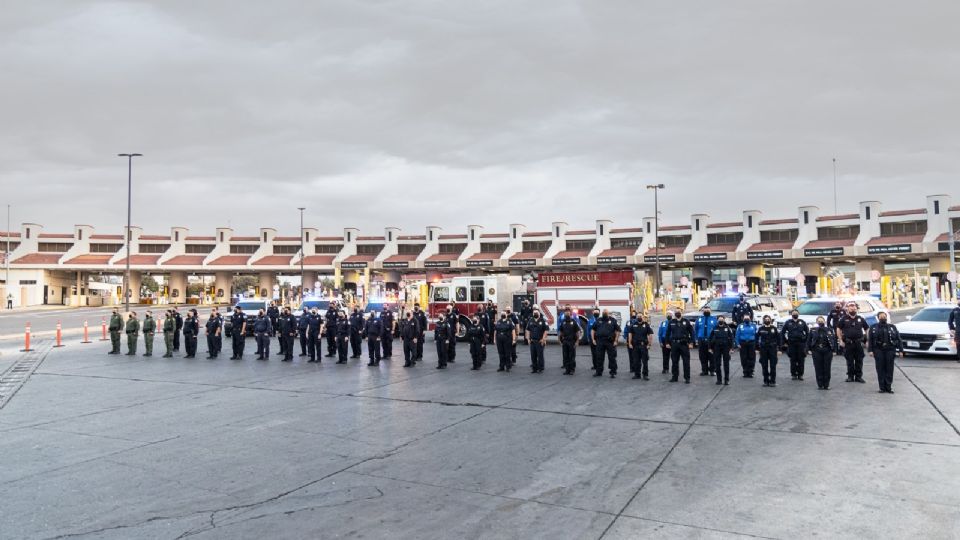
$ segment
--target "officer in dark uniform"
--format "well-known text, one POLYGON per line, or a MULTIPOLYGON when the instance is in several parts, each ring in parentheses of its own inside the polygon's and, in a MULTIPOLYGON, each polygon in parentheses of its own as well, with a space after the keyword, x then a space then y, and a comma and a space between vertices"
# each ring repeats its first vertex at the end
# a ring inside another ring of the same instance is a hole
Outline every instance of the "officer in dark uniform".
POLYGON ((558 336, 561 343, 563 359, 564 375, 571 375, 575 372, 576 366, 576 349, 582 336, 582 331, 577 319, 573 316, 571 306, 566 306, 558 331, 558 336))
POLYGON ((197 346, 197 338, 199 331, 199 324, 198 315, 196 309, 190 309, 186 318, 183 323, 183 330, 185 350, 186 353, 185 358, 195 358, 197 346))
POLYGON ((822 390, 828 390, 831 378, 832 359, 837 347, 836 335, 834 329, 829 328, 824 317, 819 315, 815 325, 809 330, 807 345, 811 352, 818 388, 822 390))
POLYGON ((361 335, 364 324, 363 317, 358 308, 355 308, 349 318, 351 331, 350 336, 351 358, 359 358, 361 355, 361 347, 362 339, 361 335))
POLYGON ((690 384, 690 350, 693 346, 694 340, 694 328, 692 323, 682 317, 682 314, 678 309, 666 330, 666 338, 670 344, 671 356, 671 367, 672 377, 669 382, 679 382, 680 362, 682 358, 683 372, 685 383, 690 384))
POLYGON ((278 320, 279 327, 278 332, 282 338, 283 348, 283 356, 282 361, 292 361, 293 355, 293 350, 294 342, 296 338, 298 329, 297 319, 293 316, 289 307, 284 307, 278 320))
POLYGON ((840 320, 844 318, 845 314, 843 308, 843 304, 841 301, 837 301, 834 306, 832 310, 828 314, 826 320, 826 324, 828 328, 834 330, 838 327, 840 320))
POLYGON ((597 352, 594 362, 595 376, 600 377, 603 373, 605 356, 608 362, 610 377, 615 378, 618 367, 616 359, 617 355, 617 351, 616 347, 620 334, 620 328, 616 320, 610 316, 607 310, 604 310, 599 320, 594 325, 592 329, 592 340, 597 348, 597 352))
POLYGON ((948 326, 954 341, 957 352, 957 361, 960 362, 960 299, 958 299, 958 307, 955 307, 951 312, 948 319, 948 326))
POLYGON ((206 339, 208 350, 208 355, 207 359, 216 359, 218 354, 216 342, 216 336, 220 335, 221 329, 220 322, 215 311, 211 311, 208 319, 205 324, 206 339))
POLYGON ((219 353, 222 352, 223 340, 223 335, 224 319, 222 315, 217 308, 213 308, 214 315, 217 320, 217 324, 220 329, 214 336, 214 342, 216 355, 219 356, 219 353))
POLYGON ((425 333, 428 328, 428 320, 425 312, 420 309, 419 303, 414 303, 413 318, 417 323, 420 334, 416 342, 416 355, 413 361, 422 360, 423 358, 423 349, 425 338, 425 333))
POLYGON ((472 325, 466 330, 466 337, 470 344, 470 352, 473 366, 471 370, 479 370, 483 362, 486 345, 486 335, 484 327, 480 320, 480 313, 486 314, 483 310, 478 310, 472 321, 472 325))
POLYGON ((742 322, 737 326, 734 343, 736 348, 740 349, 740 357, 742 370, 744 378, 753 378, 756 362, 756 338, 758 327, 749 316, 745 316, 742 322))
POLYGON ((352 326, 346 312, 340 310, 335 326, 335 332, 337 344, 338 359, 337 364, 347 364, 348 345, 351 339, 352 326))
POLYGON ((754 318, 754 312, 752 307, 748 301, 745 294, 739 294, 739 301, 734 306, 732 310, 732 317, 735 325, 739 325, 747 315, 752 321, 754 318))
POLYGON ((284 356, 284 343, 285 341, 283 336, 279 331, 280 326, 279 325, 280 311, 275 301, 271 301, 271 302, 267 309, 267 315, 271 320, 272 327, 277 334, 279 349, 279 354, 284 356))
POLYGON ((307 349, 308 343, 308 331, 309 323, 308 312, 304 311, 297 323, 297 327, 300 347, 301 349, 300 357, 305 357, 308 353, 307 349))
POLYGON ((784 323, 781 334, 781 347, 787 354, 790 360, 790 366, 791 376, 793 380, 803 380, 805 359, 807 352, 806 347, 809 331, 808 324, 799 318, 799 313, 796 309, 791 312, 791 318, 784 323))
POLYGON ((523 331, 519 319, 516 314, 512 312, 512 308, 507 305, 506 310, 507 319, 514 324, 517 338, 514 339, 511 348, 511 364, 516 364, 517 359, 516 348, 516 341, 523 331))
MULTIPOLYGON (((518 314, 521 328, 526 329, 529 322, 533 314, 533 310, 528 299, 522 300, 520 309, 518 314)), ((525 335, 524 337, 526 344, 530 344, 529 338, 525 335)))
POLYGON ((380 353, 380 340, 382 339, 383 329, 382 323, 375 312, 371 312, 364 324, 362 335, 367 340, 368 362, 367 366, 378 366, 381 358, 380 353))
POLYGON ((173 336, 173 351, 180 351, 180 334, 184 327, 184 320, 175 306, 173 309, 173 314, 174 322, 175 326, 173 336))
POLYGON ((591 356, 592 368, 595 369, 597 362, 598 348, 593 339, 593 328, 600 320, 601 314, 598 307, 594 307, 590 316, 587 320, 587 328, 586 332, 589 338, 588 340, 591 351, 591 356))
POLYGON ((488 344, 495 344, 495 332, 494 327, 497 321, 497 306, 490 300, 488 300, 486 308, 487 322, 487 330, 488 344))
POLYGON ((392 358, 392 346, 395 335, 397 331, 397 327, 394 315, 389 308, 385 308, 380 317, 381 322, 383 329, 381 340, 382 358, 392 358))
POLYGON ((716 375, 716 384, 729 385, 730 361, 730 351, 734 344, 735 336, 735 332, 732 326, 728 325, 725 316, 721 315, 717 317, 717 325, 710 334, 707 340, 712 353, 713 369, 716 375))
POLYGON ((497 349, 499 357, 499 365, 498 372, 506 371, 510 372, 512 365, 511 353, 517 339, 516 326, 512 320, 508 317, 508 312, 500 313, 500 317, 494 328, 497 349))
POLYGON ((271 319, 267 316, 265 311, 262 308, 258 313, 258 315, 254 322, 254 334, 257 345, 257 360, 263 360, 269 358, 270 337, 274 330, 272 324, 271 319))
POLYGON ((865 320, 857 312, 856 304, 850 303, 845 317, 840 320, 836 328, 838 341, 843 347, 843 352, 847 365, 847 377, 846 382, 855 382, 865 383, 862 377, 862 368, 864 355, 864 344, 866 340, 866 333, 869 327, 865 320))
POLYGON ((892 386, 894 371, 894 363, 897 352, 902 358, 904 354, 903 344, 898 331, 894 325, 888 323, 886 313, 882 312, 878 314, 878 322, 870 328, 868 334, 869 349, 874 355, 879 385, 879 393, 894 393, 892 386))
POLYGON ((540 314, 539 310, 534 309, 526 325, 525 339, 529 345, 531 356, 531 373, 542 373, 544 370, 544 348, 549 327, 540 314))
POLYGON ((450 328, 450 338, 448 344, 447 362, 454 363, 456 355, 456 345, 459 328, 459 311, 454 302, 453 304, 447 306, 447 312, 446 321, 450 328))
POLYGON ((763 323, 757 331, 757 345, 762 372, 764 381, 763 387, 776 387, 776 372, 780 337, 776 326, 772 324, 772 318, 768 315, 763 316, 763 323))
POLYGON ((441 312, 435 325, 434 332, 434 336, 436 343, 438 358, 438 362, 437 369, 446 369, 448 361, 449 343, 451 339, 455 339, 452 335, 451 329, 445 315, 441 312))
POLYGON ((337 315, 338 311, 337 305, 335 301, 331 301, 324 316, 325 324, 327 347, 327 352, 326 357, 332 357, 337 353, 336 328, 338 317, 337 315))
MULTIPOLYGON (((486 310, 482 307, 477 309, 475 316, 476 321, 475 325, 479 325, 482 333, 483 340, 485 345, 489 340, 490 325, 489 316, 486 310)), ((484 346, 480 351, 480 358, 481 364, 486 362, 486 347, 484 346)))
POLYGON ((236 360, 242 357, 244 347, 246 323, 246 318, 240 306, 236 306, 230 317, 232 328, 232 354, 231 359, 236 360))
POLYGON ((665 374, 669 372, 671 355, 670 344, 666 337, 666 333, 672 319, 672 313, 668 312, 667 311, 665 320, 661 322, 658 328, 658 341, 660 342, 662 357, 662 374, 665 374))
POLYGON ((305 313, 303 316, 308 318, 307 331, 307 347, 309 358, 308 362, 315 363, 320 362, 321 343, 320 339, 323 329, 323 320, 320 316, 316 308, 313 308, 309 314, 305 313))
POLYGON ((421 335, 419 324, 415 318, 413 312, 407 312, 405 318, 400 324, 400 338, 403 345, 404 361, 405 359, 404 367, 413 367, 415 364, 419 339, 421 335))
POLYGON ((629 323, 627 331, 627 343, 631 366, 631 370, 634 374, 633 378, 638 379, 649 380, 649 348, 652 343, 653 330, 643 315, 638 314, 636 318, 629 323))

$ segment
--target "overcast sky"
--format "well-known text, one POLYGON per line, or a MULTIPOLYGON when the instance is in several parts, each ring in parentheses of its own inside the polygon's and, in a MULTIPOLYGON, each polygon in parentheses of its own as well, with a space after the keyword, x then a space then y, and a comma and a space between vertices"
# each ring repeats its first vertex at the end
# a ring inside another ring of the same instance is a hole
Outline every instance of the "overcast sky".
POLYGON ((706 212, 716 221, 739 219, 741 209, 759 208, 767 218, 795 216, 797 205, 815 204, 832 214, 832 157, 838 157, 840 212, 855 211, 857 200, 880 199, 890 208, 922 207, 924 194, 948 192, 960 203, 960 3, 953 1, 684 1, 595 0, 208 1, 113 2, 5 0, 0 18, 0 102, 0 192, 13 206, 13 222, 36 221, 57 232, 85 222, 104 232, 119 232, 126 219, 126 165, 117 152, 142 152, 134 167, 134 224, 158 234, 177 224, 202 235, 228 223, 243 234, 266 225, 296 235, 298 206, 307 206, 307 224, 337 235, 344 225, 379 234, 389 224, 417 234, 432 224, 460 234, 470 222, 501 232, 513 221, 544 231, 553 220, 567 220, 572 228, 591 228, 596 218, 612 218, 618 226, 636 225, 654 209, 646 183, 666 183, 660 204, 666 223, 688 223, 691 212, 706 212))

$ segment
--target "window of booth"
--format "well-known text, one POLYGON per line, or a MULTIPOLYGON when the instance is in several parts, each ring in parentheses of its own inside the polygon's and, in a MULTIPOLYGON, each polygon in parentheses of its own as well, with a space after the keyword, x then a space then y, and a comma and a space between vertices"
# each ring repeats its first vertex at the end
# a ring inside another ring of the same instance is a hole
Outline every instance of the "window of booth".
POLYGON ((583 240, 571 240, 567 239, 566 242, 566 249, 573 251, 589 251, 594 247, 595 243, 595 239, 583 240))
POLYGON ((798 237, 799 233, 799 229, 789 229, 785 230, 776 230, 760 231, 760 238, 761 242, 794 242, 798 237))
POLYGON ((707 245, 720 245, 737 244, 743 239, 743 232, 730 232, 728 233, 711 233, 707 235, 707 245))
POLYGON ((611 239, 611 249, 635 248, 639 248, 642 243, 642 238, 636 237, 638 238, 619 238, 611 239))
POLYGON ((818 227, 818 240, 854 239, 859 235, 860 229, 859 225, 853 225, 849 226, 829 227, 818 227))
POLYGON ((911 221, 907 222, 880 223, 881 237, 907 235, 925 234, 927 230, 927 221, 911 221))
POLYGON ((233 245, 233 243, 230 247, 230 254, 251 254, 255 253, 258 249, 260 245, 233 245))
POLYGON ((145 244, 141 243, 138 248, 140 253, 147 254, 161 254, 166 252, 169 248, 169 244, 145 244))

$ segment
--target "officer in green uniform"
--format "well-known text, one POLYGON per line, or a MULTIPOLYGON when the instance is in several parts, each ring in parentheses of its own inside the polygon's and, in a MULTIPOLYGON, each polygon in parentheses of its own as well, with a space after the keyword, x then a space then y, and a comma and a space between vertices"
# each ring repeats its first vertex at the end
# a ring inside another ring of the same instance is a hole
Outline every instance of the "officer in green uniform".
POLYGON ((166 313, 162 328, 165 348, 166 351, 163 357, 168 358, 172 357, 173 345, 173 337, 175 329, 175 324, 174 317, 169 309, 166 313))
POLYGON ((156 322, 152 317, 152 313, 147 310, 142 326, 142 332, 144 337, 145 351, 144 356, 152 356, 154 335, 157 327, 156 322))
POLYGON ((127 355, 135 355, 136 353, 138 335, 140 330, 140 325, 135 312, 131 312, 125 327, 125 331, 127 335, 127 342, 128 350, 127 355))
POLYGON ((109 329, 112 348, 108 354, 120 354, 120 344, 121 332, 124 326, 122 318, 119 314, 118 309, 115 308, 112 313, 108 329, 109 329))

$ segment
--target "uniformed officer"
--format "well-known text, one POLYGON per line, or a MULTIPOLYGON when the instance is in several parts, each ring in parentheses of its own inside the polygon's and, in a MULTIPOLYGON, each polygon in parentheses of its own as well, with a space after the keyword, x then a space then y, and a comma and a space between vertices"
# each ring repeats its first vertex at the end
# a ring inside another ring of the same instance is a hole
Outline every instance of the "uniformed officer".
POLYGON ((336 330, 338 309, 336 301, 331 301, 324 316, 325 333, 327 345, 327 352, 326 357, 333 357, 337 353, 336 330))
POLYGON ((269 358, 270 338, 274 331, 272 321, 263 309, 258 311, 258 315, 254 322, 254 334, 257 346, 257 360, 264 360, 269 358))
POLYGON ((637 379, 649 380, 649 347, 651 346, 653 338, 653 331, 643 315, 638 314, 636 318, 628 325, 627 336, 627 343, 631 366, 631 370, 634 374, 632 378, 637 379))
POLYGON ((576 349, 582 336, 582 330, 576 318, 573 316, 571 307, 569 305, 565 307, 562 319, 559 324, 558 335, 562 348, 563 366, 565 375, 571 375, 575 372, 576 366, 576 349))
POLYGON ((743 378, 753 378, 756 362, 756 337, 758 328, 750 316, 744 316, 743 320, 737 327, 735 335, 735 348, 739 349, 743 378))
POLYGON ((677 310, 666 331, 666 339, 670 343, 671 357, 671 370, 672 376, 669 382, 679 382, 680 362, 682 360, 683 373, 685 383, 690 384, 690 350, 693 346, 694 342, 694 328, 692 323, 682 317, 682 312, 677 310))
POLYGON ((735 325, 739 325, 748 315, 752 321, 754 318, 754 312, 752 307, 748 301, 745 294, 740 293, 738 302, 734 306, 732 310, 732 317, 735 325))
POLYGON ((346 311, 341 310, 338 314, 335 330, 336 340, 337 340, 338 364, 347 364, 348 345, 350 341, 352 328, 348 317, 346 311))
POLYGON ((772 318, 768 315, 764 315, 763 319, 763 323, 757 331, 757 345, 762 372, 764 380, 763 387, 776 387, 776 374, 780 337, 776 326, 772 324, 772 318))
POLYGON ((190 309, 186 317, 183 321, 183 330, 185 351, 186 353, 184 358, 195 358, 197 347, 197 338, 199 331, 199 321, 198 314, 196 309, 190 309))
POLYGON ((218 355, 218 351, 217 338, 219 337, 222 330, 219 318, 216 311, 212 310, 205 324, 206 339, 208 350, 208 359, 215 359, 218 355))
POLYGON ((593 326, 592 331, 592 340, 598 349, 594 363, 595 376, 600 377, 603 373, 605 356, 607 360, 610 377, 615 378, 618 368, 616 359, 617 357, 617 351, 616 347, 620 334, 620 328, 615 319, 609 315, 608 310, 603 310, 601 317, 593 326))
MULTIPOLYGON (((634 308, 630 307, 630 311, 629 318, 623 326, 621 335, 623 336, 625 341, 629 342, 629 332, 630 326, 636 322, 638 315, 634 308)), ((627 356, 628 365, 631 375, 633 372, 634 364, 632 358, 631 350, 628 345, 627 356)))
POLYGON ((242 358, 245 341, 246 323, 246 317, 241 308, 238 304, 234 309, 233 313, 231 314, 230 319, 232 326, 232 355, 230 359, 237 360, 242 358))
POLYGON ((136 355, 138 336, 140 329, 140 323, 135 312, 130 312, 125 328, 125 332, 127 337, 127 346, 128 350, 127 355, 136 355))
POLYGON ((538 309, 533 309, 526 326, 525 337, 526 341, 529 345, 531 356, 531 373, 542 373, 544 370, 544 349, 549 328, 538 309))
POLYGON ((417 324, 419 332, 419 336, 416 342, 416 354, 415 361, 423 359, 423 349, 425 338, 425 333, 428 327, 428 321, 425 313, 420 308, 419 303, 414 303, 413 317, 417 324))
POLYGON ((300 357, 305 357, 308 353, 307 349, 308 345, 308 332, 309 322, 308 313, 305 309, 297 322, 297 327, 300 347, 301 349, 300 357))
POLYGON ((144 338, 145 351, 144 356, 152 356, 154 335, 157 328, 156 321, 153 319, 151 311, 146 311, 142 327, 142 330, 144 338))
POLYGON ((180 348, 180 335, 184 326, 184 319, 179 312, 177 307, 172 308, 172 314, 175 326, 173 336, 173 351, 179 352, 180 348))
POLYGON ((383 332, 383 326, 376 312, 371 312, 365 322, 362 333, 367 342, 368 362, 367 366, 378 366, 381 359, 380 354, 380 342, 383 332))
POLYGON ((320 362, 321 343, 320 339, 323 331, 323 320, 320 316, 317 308, 312 308, 309 314, 304 312, 303 317, 308 317, 307 336, 307 349, 309 357, 308 362, 316 363, 320 362))
POLYGON ((450 328, 450 338, 448 344, 448 349, 447 360, 450 364, 455 362, 457 337, 459 333, 459 311, 454 302, 447 306, 447 313, 446 320, 450 328))
POLYGON ((119 313, 117 308, 114 308, 112 312, 108 328, 110 333, 111 347, 111 351, 107 354, 120 354, 120 343, 121 333, 124 328, 124 323, 122 318, 119 313))
POLYGON ((826 321, 827 327, 835 331, 838 326, 840 321, 844 318, 845 314, 843 308, 843 304, 841 301, 837 301, 832 309, 828 314, 826 321))
POLYGON ((168 358, 172 357, 173 347, 173 335, 175 327, 175 323, 171 309, 165 312, 165 317, 162 325, 165 350, 164 358, 168 358))
POLYGON ((466 332, 466 337, 470 344, 470 351, 472 363, 472 370, 477 370, 481 367, 486 346, 486 335, 484 327, 480 320, 480 313, 483 313, 483 310, 479 310, 471 321, 471 325, 466 332))
POLYGON ((383 328, 383 332, 381 338, 381 342, 382 358, 392 358, 392 347, 395 335, 397 331, 397 324, 393 313, 390 308, 385 308, 380 316, 381 323, 383 328))
POLYGON ((729 385, 730 363, 730 352, 735 340, 735 332, 732 326, 728 325, 725 316, 721 315, 717 317, 717 324, 710 334, 707 340, 712 353, 713 369, 716 375, 716 384, 729 385))
POLYGON ((349 318, 351 334, 350 334, 351 358, 360 358, 361 356, 362 331, 364 324, 364 320, 362 314, 359 309, 355 307, 349 318))
POLYGON ((834 353, 837 349, 837 344, 835 330, 829 328, 824 317, 819 315, 816 321, 816 325, 809 330, 807 345, 811 352, 818 388, 822 390, 829 390, 831 376, 832 360, 834 353))
POLYGON ((517 338, 516 327, 506 311, 501 313, 498 321, 495 325, 495 337, 499 360, 499 365, 498 372, 506 371, 509 372, 512 366, 511 354, 517 338))
POLYGON ((601 314, 598 307, 594 307, 587 319, 587 324, 586 333, 589 339, 588 340, 591 352, 591 365, 592 369, 595 369, 597 361, 598 348, 593 339, 593 328, 597 322, 599 322, 601 314))
POLYGON ((434 331, 434 336, 437 348, 438 360, 437 369, 446 369, 448 360, 449 346, 450 339, 453 339, 450 326, 446 319, 445 314, 441 313, 435 326, 434 331))
POLYGON ((404 367, 414 367, 417 355, 418 343, 421 334, 418 321, 414 317, 414 312, 411 311, 406 313, 404 320, 400 324, 400 338, 403 345, 404 361, 405 359, 404 367))
POLYGON ((513 312, 511 307, 507 305, 506 310, 507 319, 513 323, 515 327, 516 337, 512 343, 510 352, 511 354, 511 364, 515 365, 517 361, 516 342, 523 331, 518 316, 513 312))
POLYGON ((497 306, 492 302, 494 301, 488 299, 486 307, 487 323, 487 330, 488 344, 495 344, 495 330, 494 328, 497 321, 497 306))
POLYGON ((879 322, 870 327, 868 334, 869 349, 874 355, 879 386, 879 393, 888 393, 893 394, 892 386, 894 371, 894 363, 897 352, 904 358, 903 344, 898 331, 894 325, 888 323, 886 312, 880 312, 877 317, 879 322))
POLYGON ((293 349, 294 343, 297 333, 297 320, 292 314, 288 306, 283 309, 279 319, 279 332, 283 338, 284 350, 284 356, 282 361, 292 362, 293 354, 293 349))
POLYGON ((790 360, 790 366, 791 376, 793 380, 803 380, 805 364, 805 359, 807 352, 806 347, 809 331, 808 324, 799 318, 799 313, 796 309, 791 312, 791 318, 784 323, 781 334, 781 347, 787 354, 790 360))
POLYGON ((711 334, 716 326, 718 321, 717 317, 712 316, 710 307, 705 307, 702 312, 701 316, 697 318, 695 325, 695 338, 698 349, 698 354, 701 367, 701 376, 713 375, 713 364, 712 355, 710 351, 709 338, 711 334))
POLYGON ((667 311, 665 320, 660 323, 657 334, 661 349, 662 357, 662 374, 665 374, 669 372, 671 355, 670 344, 666 337, 666 333, 672 319, 672 313, 668 312, 667 311))
MULTIPOLYGON (((526 329, 529 322, 533 314, 533 310, 528 299, 522 299, 521 306, 518 315, 520 323, 522 329, 526 329)), ((529 345, 530 343, 529 339, 524 333, 525 343, 529 345)))
POLYGON ((956 346, 957 354, 957 361, 960 362, 960 299, 958 299, 958 307, 955 307, 951 312, 948 319, 948 326, 956 346))
POLYGON ((284 336, 279 333, 279 320, 281 312, 275 301, 271 301, 267 309, 266 314, 271 320, 271 325, 277 335, 280 355, 284 355, 284 336))
MULTIPOLYGON (((486 309, 480 306, 476 311, 475 318, 477 320, 476 325, 479 325, 482 333, 483 343, 485 345, 489 342, 489 335, 490 329, 489 316, 486 309)), ((480 358, 481 364, 485 363, 487 350, 485 346, 480 349, 480 358)))
POLYGON ((869 328, 865 320, 857 312, 857 305, 851 302, 848 306, 847 313, 839 322, 836 329, 837 333, 838 343, 842 343, 843 351, 847 366, 847 377, 846 382, 854 382, 865 383, 862 377, 862 370, 864 354, 864 344, 866 340, 866 333, 869 328))
POLYGON ((224 319, 222 315, 215 306, 212 310, 213 314, 216 319, 216 324, 217 330, 214 334, 213 338, 213 342, 215 349, 215 356, 219 356, 219 353, 222 352, 224 319))

